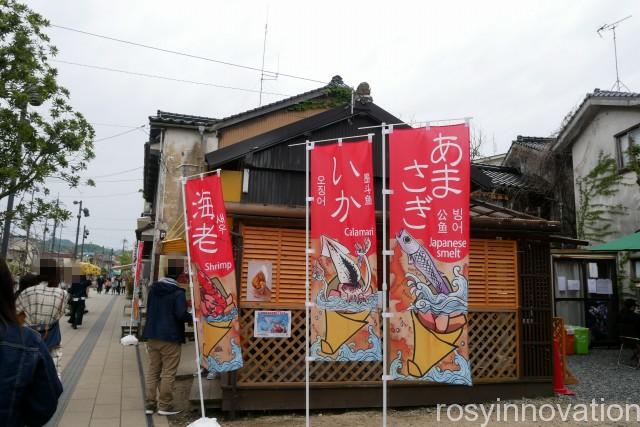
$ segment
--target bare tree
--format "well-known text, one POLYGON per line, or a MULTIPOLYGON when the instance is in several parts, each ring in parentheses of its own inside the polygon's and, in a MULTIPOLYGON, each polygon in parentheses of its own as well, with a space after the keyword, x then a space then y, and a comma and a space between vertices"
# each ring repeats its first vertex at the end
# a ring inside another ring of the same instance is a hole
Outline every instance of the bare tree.
POLYGON ((471 160, 475 160, 483 157, 482 148, 485 144, 487 142, 487 138, 483 130, 479 127, 474 127, 471 134, 470 145, 470 152, 471 160))

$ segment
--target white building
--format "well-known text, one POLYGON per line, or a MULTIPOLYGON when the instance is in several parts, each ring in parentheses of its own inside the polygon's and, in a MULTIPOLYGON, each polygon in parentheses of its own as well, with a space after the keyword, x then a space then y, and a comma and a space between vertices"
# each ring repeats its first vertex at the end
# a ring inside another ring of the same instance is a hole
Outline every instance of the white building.
MULTIPOLYGON (((640 93, 606 91, 595 89, 593 93, 589 93, 571 116, 567 119, 556 140, 552 150, 569 151, 572 156, 576 209, 577 213, 580 205, 580 192, 578 188, 578 182, 597 166, 600 153, 611 156, 617 163, 617 173, 621 175, 623 184, 618 185, 618 191, 612 196, 596 195, 591 203, 612 206, 620 204, 625 208, 625 214, 610 216, 611 233, 605 240, 613 240, 634 233, 640 229, 640 187, 637 174, 628 168, 629 164, 628 148, 630 144, 640 144, 640 93)), ((624 261, 621 266, 629 277, 640 278, 640 271, 635 271, 640 262, 633 261, 634 256, 632 253, 632 262, 624 261)), ((591 244, 600 243, 591 240, 591 244)))

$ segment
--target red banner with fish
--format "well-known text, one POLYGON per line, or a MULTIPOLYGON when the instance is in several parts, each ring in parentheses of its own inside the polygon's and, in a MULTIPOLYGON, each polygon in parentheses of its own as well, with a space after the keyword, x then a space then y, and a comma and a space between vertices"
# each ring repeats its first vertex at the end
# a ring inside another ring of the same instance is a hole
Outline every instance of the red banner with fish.
POLYGON ((311 355, 317 361, 381 361, 380 329, 377 285, 376 236, 372 158, 372 143, 366 140, 314 146, 310 154, 311 165, 310 192, 313 198, 311 205, 312 270, 311 289, 311 355))
POLYGON ((188 242, 193 275, 193 281, 195 301, 193 305, 198 319, 198 328, 204 366, 211 372, 222 372, 235 370, 242 367, 242 358, 239 340, 239 328, 236 283, 231 235, 228 227, 222 191, 221 179, 218 174, 189 179, 184 185, 185 207, 185 215, 188 233, 188 242))
POLYGON ((471 385, 471 378, 467 337, 468 317, 467 291, 468 285, 470 160, 469 145, 469 128, 467 124, 395 130, 389 135, 390 245, 393 254, 390 258, 391 281, 389 298, 390 310, 393 314, 390 320, 390 374, 395 380, 421 380, 446 383, 471 385))

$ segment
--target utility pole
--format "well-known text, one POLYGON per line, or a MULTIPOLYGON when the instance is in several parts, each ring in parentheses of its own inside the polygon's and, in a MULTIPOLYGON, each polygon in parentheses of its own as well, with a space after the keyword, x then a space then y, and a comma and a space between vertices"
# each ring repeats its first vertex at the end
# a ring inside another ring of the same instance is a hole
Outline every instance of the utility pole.
POLYGON ((74 250, 73 255, 73 259, 75 260, 77 256, 77 250, 79 233, 81 216, 82 208, 82 201, 75 201, 73 203, 75 204, 79 204, 79 208, 77 218, 77 228, 76 232, 74 250))
MULTIPOLYGON (((127 238, 123 239, 123 243, 121 255, 121 260, 120 262, 122 266, 124 258, 125 250, 125 245, 127 242, 127 238)), ((123 271, 124 270, 120 269, 120 275, 122 275, 123 271)))
MULTIPOLYGON (((55 247, 56 233, 58 223, 58 219, 57 218, 54 222, 54 226, 52 234, 51 252, 53 253, 55 251, 55 247)), ((56 211, 59 206, 59 194, 56 201, 56 211)))
POLYGON ((58 240, 58 251, 57 249, 58 258, 60 257, 61 249, 62 233, 64 225, 64 223, 61 223, 60 226, 60 232, 58 240))
POLYGON ((111 251, 109 261, 109 277, 111 277, 112 270, 113 258, 113 254, 114 250, 112 248, 111 251))
POLYGON ((29 216, 27 222, 26 238, 25 249, 25 256, 23 268, 25 268, 26 270, 27 259, 29 256, 29 243, 30 235, 31 223, 32 219, 31 216, 33 208, 34 190, 32 190, 31 195, 31 200, 29 212, 29 216))
POLYGON ((82 208, 83 201, 79 201, 73 201, 73 204, 79 204, 79 208, 77 218, 78 218, 77 223, 75 242, 73 256, 73 260, 77 259, 77 254, 78 242, 80 227, 80 221, 83 214, 84 214, 85 218, 89 216, 89 210, 86 208, 82 208))
POLYGON ((83 261, 84 250, 84 246, 86 237, 88 237, 89 233, 89 230, 87 230, 86 226, 83 226, 83 234, 81 250, 81 256, 80 260, 83 261))
POLYGON ((43 254, 45 252, 46 240, 46 235, 48 231, 48 218, 45 219, 43 234, 42 250, 43 254))

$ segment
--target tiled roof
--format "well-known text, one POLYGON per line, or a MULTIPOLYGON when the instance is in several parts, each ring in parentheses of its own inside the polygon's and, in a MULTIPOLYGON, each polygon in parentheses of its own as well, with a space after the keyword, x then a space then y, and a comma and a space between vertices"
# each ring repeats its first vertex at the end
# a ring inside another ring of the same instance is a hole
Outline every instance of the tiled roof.
POLYGON ((181 114, 162 111, 158 110, 156 116, 149 116, 150 123, 161 123, 188 126, 209 126, 218 122, 218 119, 200 116, 181 114))
POLYGON ((224 127, 283 108, 324 95, 329 87, 342 86, 347 87, 340 76, 336 75, 332 79, 330 83, 324 86, 283 99, 255 108, 228 116, 221 119, 172 113, 159 110, 156 116, 149 117, 151 123, 158 123, 179 125, 186 126, 209 126, 216 125, 216 129, 224 127))
POLYGON ((217 128, 220 127, 224 127, 247 119, 264 114, 311 99, 324 95, 329 87, 342 86, 347 87, 340 76, 336 75, 332 79, 330 83, 324 86, 283 99, 252 109, 237 113, 219 120, 217 128))
POLYGON ((617 97, 621 98, 636 97, 640 97, 640 93, 632 92, 623 92, 607 90, 603 90, 596 88, 593 93, 587 94, 587 98, 590 97, 617 97))
POLYGON ((516 168, 479 164, 475 164, 473 165, 483 172, 491 181, 493 187, 498 188, 516 190, 521 190, 538 191, 539 189, 537 185, 536 185, 519 172, 516 168))
POLYGON ((566 136, 565 134, 571 123, 580 115, 584 113, 584 108, 588 101, 592 99, 602 99, 609 98, 609 100, 618 100, 623 102, 628 101, 632 103, 637 103, 640 99, 640 93, 634 92, 625 92, 606 90, 602 90, 596 87, 593 92, 587 94, 578 107, 568 114, 563 123, 563 125, 558 134, 557 140, 561 145, 566 136))
POLYGON ((555 138, 551 137, 540 137, 524 136, 518 135, 516 140, 513 141, 513 143, 524 146, 530 148, 534 150, 540 151, 544 150, 547 144, 555 142, 555 138))

